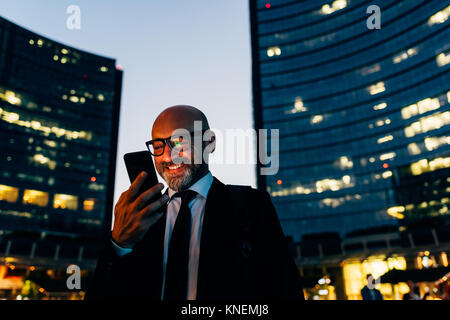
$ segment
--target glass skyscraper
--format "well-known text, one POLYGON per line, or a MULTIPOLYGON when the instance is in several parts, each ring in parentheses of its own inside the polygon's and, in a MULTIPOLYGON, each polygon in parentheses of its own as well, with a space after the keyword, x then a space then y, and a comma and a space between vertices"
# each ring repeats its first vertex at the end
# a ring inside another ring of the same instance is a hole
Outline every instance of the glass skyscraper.
POLYGON ((402 0, 371 1, 357 0, 302 1, 282 0, 250 0, 252 40, 254 119, 256 129, 279 129, 279 172, 275 175, 258 176, 258 186, 267 189, 271 195, 286 234, 298 241, 302 235, 338 232, 343 236, 351 232, 386 227, 402 229, 421 221, 434 221, 444 225, 448 220, 450 150, 449 146, 450 102, 450 7, 448 1, 402 0), (378 5, 380 15, 366 10, 372 5, 378 5), (380 29, 368 28, 379 18, 380 29))
POLYGON ((0 18, 0 256, 10 257, 14 261, 36 263, 42 258, 43 264, 69 261, 82 263, 85 259, 96 259, 98 246, 88 239, 98 238, 110 228, 113 198, 122 76, 122 71, 116 68, 115 60, 79 50, 46 38, 0 18))

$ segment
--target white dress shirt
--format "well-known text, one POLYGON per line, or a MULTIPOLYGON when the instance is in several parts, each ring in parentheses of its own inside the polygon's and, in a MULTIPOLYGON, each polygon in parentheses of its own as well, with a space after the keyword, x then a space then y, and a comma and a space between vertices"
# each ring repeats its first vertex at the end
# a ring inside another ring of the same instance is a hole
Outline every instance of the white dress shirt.
MULTIPOLYGON (((207 195, 213 181, 213 175, 209 172, 187 189, 197 192, 197 195, 192 199, 188 205, 191 212, 191 235, 189 252, 187 294, 187 300, 195 300, 197 293, 197 283, 200 249, 200 244, 203 219, 207 195)), ((170 200, 167 209, 165 234, 164 243, 163 270, 163 277, 161 299, 163 299, 165 282, 165 276, 168 254, 168 250, 172 232, 181 204, 181 197, 172 197, 176 192, 169 188, 168 193, 170 200)), ((116 253, 120 256, 122 256, 132 252, 132 249, 119 247, 112 241, 116 253)))

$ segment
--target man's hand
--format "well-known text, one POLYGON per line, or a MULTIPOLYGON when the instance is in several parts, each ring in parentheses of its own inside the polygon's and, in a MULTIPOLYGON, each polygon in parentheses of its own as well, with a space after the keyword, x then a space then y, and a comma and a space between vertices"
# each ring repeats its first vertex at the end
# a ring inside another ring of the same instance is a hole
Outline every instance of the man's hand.
POLYGON ((164 214, 161 212, 156 213, 158 209, 168 201, 169 197, 165 195, 153 202, 147 202, 157 195, 164 187, 162 183, 159 183, 138 196, 139 190, 147 176, 147 172, 142 172, 133 182, 128 190, 122 193, 115 207, 114 212, 115 219, 112 234, 113 240, 120 246, 124 248, 132 248, 137 242, 141 240, 149 228, 164 214))

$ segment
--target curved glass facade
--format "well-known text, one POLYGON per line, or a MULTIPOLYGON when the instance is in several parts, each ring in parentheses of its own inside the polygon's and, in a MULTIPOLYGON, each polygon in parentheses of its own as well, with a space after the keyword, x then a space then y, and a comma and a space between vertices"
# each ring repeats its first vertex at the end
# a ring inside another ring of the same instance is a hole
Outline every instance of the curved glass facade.
MULTIPOLYGON (((110 217, 112 210, 122 72, 116 69, 115 60, 88 53, 48 39, 0 18, 0 238, 16 231, 41 234, 53 234, 71 236, 98 236, 110 228, 110 217)), ((12 247, 5 248, 6 244, 1 242, 1 250, 14 254, 16 241, 12 241, 12 247)))
POLYGON ((377 3, 381 13, 381 28, 372 30, 367 27, 367 8, 374 3, 370 1, 342 0, 328 1, 250 0, 252 37, 254 112, 256 128, 279 129, 279 172, 274 176, 258 176, 258 187, 266 188, 271 195, 286 234, 297 240, 305 234, 339 231, 343 235, 353 231, 391 225, 403 226, 418 219, 434 217, 445 220, 448 213, 450 150, 449 146, 450 102, 450 8, 448 1, 388 0, 377 3))

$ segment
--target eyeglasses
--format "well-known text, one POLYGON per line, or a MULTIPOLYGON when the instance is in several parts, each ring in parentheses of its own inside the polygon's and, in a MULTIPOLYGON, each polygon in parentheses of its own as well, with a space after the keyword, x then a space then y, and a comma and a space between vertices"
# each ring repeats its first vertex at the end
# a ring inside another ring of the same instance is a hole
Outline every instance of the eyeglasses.
MULTIPOLYGON (((171 150, 175 148, 184 149, 189 145, 191 140, 184 140, 183 142, 183 136, 178 136, 180 137, 172 138, 173 137, 166 138, 162 138, 151 140, 146 142, 146 145, 150 153, 154 156, 160 156, 164 153, 165 147, 167 144, 171 150)), ((191 138, 194 133, 195 132, 190 132, 191 138)), ((207 130, 202 130, 201 132, 202 134, 207 130)))

